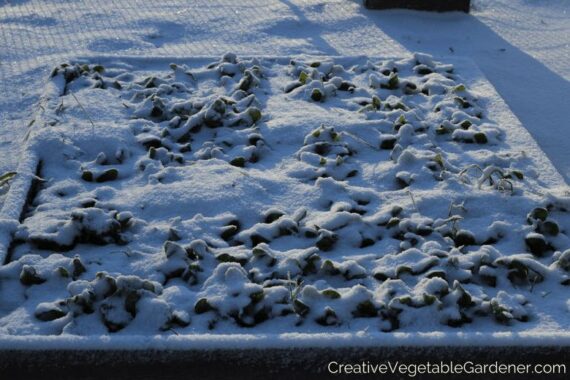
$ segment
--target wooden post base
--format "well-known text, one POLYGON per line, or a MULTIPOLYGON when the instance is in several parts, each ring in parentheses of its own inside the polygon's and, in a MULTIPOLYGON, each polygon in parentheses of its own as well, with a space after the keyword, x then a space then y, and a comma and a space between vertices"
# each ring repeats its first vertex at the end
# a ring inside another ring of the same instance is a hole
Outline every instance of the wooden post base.
POLYGON ((398 8, 418 10, 442 12, 455 11, 460 11, 469 13, 471 0, 364 0, 364 6, 369 9, 389 9, 398 8))

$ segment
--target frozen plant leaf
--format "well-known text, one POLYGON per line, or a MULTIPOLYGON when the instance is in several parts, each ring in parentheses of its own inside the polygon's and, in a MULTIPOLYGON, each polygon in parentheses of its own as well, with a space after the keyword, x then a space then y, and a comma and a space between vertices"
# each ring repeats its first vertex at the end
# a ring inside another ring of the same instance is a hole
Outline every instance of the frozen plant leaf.
POLYGON ((313 89, 312 93, 311 94, 311 99, 317 102, 321 101, 323 99, 323 95, 321 91, 318 89, 313 89))
POLYGON ((482 132, 477 132, 479 133, 475 133, 473 137, 474 137, 475 142, 479 144, 484 144, 488 142, 488 140, 486 134, 482 132))
POLYGON ((94 71, 101 74, 105 71, 104 67, 101 65, 95 65, 93 68, 94 71))
POLYGON ((376 109, 380 109, 381 103, 380 97, 374 96, 372 98, 372 106, 376 109))
POLYGON ((454 92, 462 92, 466 90, 466 89, 465 85, 461 84, 456 86, 453 89, 454 92))
POLYGON ((442 155, 438 153, 434 156, 433 161, 437 163, 439 166, 443 168, 444 166, 444 161, 442 155))
POLYGON ((340 293, 333 289, 326 289, 321 292, 321 293, 328 298, 333 299, 337 299, 341 297, 340 293))
POLYGON ((253 122, 253 124, 257 123, 261 118, 262 116, 261 112, 258 108, 252 107, 248 109, 248 113, 251 118, 253 122))
POLYGON ((15 172, 8 172, 0 176, 0 186, 2 186, 8 183, 11 179, 15 177, 17 173, 15 172))

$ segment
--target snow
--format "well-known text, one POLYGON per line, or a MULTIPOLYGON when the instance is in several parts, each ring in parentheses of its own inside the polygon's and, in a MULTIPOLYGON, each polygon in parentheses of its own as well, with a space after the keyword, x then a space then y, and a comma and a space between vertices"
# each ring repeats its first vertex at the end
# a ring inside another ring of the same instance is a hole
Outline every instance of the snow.
POLYGON ((198 1, 191 3, 172 1, 158 5, 133 0, 120 3, 104 1, 81 1, 70 4, 53 1, 6 1, 0 10, 2 36, 0 52, 0 147, 1 151, 0 172, 12 171, 17 166, 22 140, 37 108, 33 105, 38 101, 46 77, 53 66, 77 55, 99 53, 161 56, 168 55, 221 55, 228 51, 244 54, 279 55, 303 53, 337 55, 403 56, 412 51, 422 51, 438 57, 454 56, 469 57, 475 61, 567 181, 570 176, 570 157, 564 150, 570 143, 564 129, 570 113, 562 105, 569 88, 570 72, 567 63, 570 52, 568 16, 569 4, 564 0, 472 0, 472 14, 430 14, 407 11, 368 11, 356 0, 316 1, 241 1, 239 6, 230 1, 198 1))
MULTIPOLYGON (((552 140, 550 133, 568 117, 559 103, 568 77, 563 35, 561 47, 535 50, 494 20, 495 14, 513 21, 523 11, 510 9, 511 2, 475 2, 474 15, 435 15, 401 11, 368 12, 352 1, 296 3, 292 2, 216 6, 197 3, 189 7, 207 7, 210 13, 171 4, 164 5, 165 11, 144 20, 147 4, 136 17, 125 12, 104 15, 113 28, 96 28, 98 16, 80 33, 68 33, 48 56, 51 35, 30 44, 25 57, 8 43, 4 54, 14 63, 0 71, 9 77, 2 85, 12 95, 21 87, 27 94, 4 97, 0 109, 12 119, 36 119, 24 147, 12 136, 6 150, 23 152, 1 215, 0 252, 6 252, 12 235, 18 239, 9 264, 2 267, 1 342, 12 347, 50 346, 50 334, 77 346, 130 346, 205 347, 232 341, 234 345, 373 344, 380 340, 385 344, 544 344, 547 340, 567 345, 568 303, 562 283, 568 284, 569 202, 563 180, 569 177, 564 132, 552 140), (41 158, 43 186, 21 226, 16 221, 41 158), (89 67, 64 67, 41 89, 53 65, 82 54, 89 67), (110 39, 119 18, 145 26, 110 39), (531 53, 494 47, 506 42, 480 21, 531 53), (556 170, 501 99, 500 94, 554 163, 556 170), (506 66, 534 73, 530 81, 516 80, 506 66), (214 18, 206 31, 188 13, 214 18), (530 212, 537 206, 548 207, 546 218, 538 218, 530 212), (425 50, 408 61, 385 59, 425 50), (130 57, 91 55, 103 49, 130 57), (443 23, 441 30, 425 32, 435 19, 443 23), (175 33, 179 28, 195 31, 194 39, 175 33), (224 33, 228 21, 244 33, 224 33), (469 60, 454 57, 468 57, 477 63, 491 84, 469 60), (227 53, 221 59, 197 57, 227 53), (112 334, 109 343, 94 336, 112 334), (551 82, 548 93, 534 93, 551 82), (360 54, 368 57, 330 57, 360 54), (244 10, 255 17, 239 17, 244 10)), ((36 13, 54 11, 18 4, 3 7, 1 13, 19 12, 0 27, 8 34, 46 28, 56 33, 65 23, 54 13, 47 19, 36 13)), ((545 29, 568 26, 558 15, 567 9, 561 1, 547 7, 523 1, 520 9, 538 8, 533 17, 549 16, 545 29)), ((78 18, 92 19, 88 5, 81 10, 70 4, 78 18)), ((2 123, 0 133, 25 135, 8 128, 2 123)), ((15 161, 1 164, 14 170, 15 161)))
MULTIPOLYGON (((564 181, 475 66, 467 60, 450 59, 444 64, 423 55, 405 59, 382 59, 371 57, 244 57, 225 54, 221 59, 172 57, 164 59, 92 56, 55 69, 43 97, 43 112, 28 139, 26 152, 41 163, 41 190, 26 210, 22 224, 8 224, 17 244, 0 272, 5 288, 13 290, 0 315, 0 332, 10 342, 17 336, 61 335, 66 339, 105 334, 114 336, 167 335, 198 336, 205 334, 242 334, 243 329, 276 336, 350 333, 359 345, 364 332, 382 339, 439 332, 436 343, 457 344, 455 330, 460 327, 465 334, 559 334, 558 342, 564 342, 568 321, 563 284, 568 282, 566 271, 570 201, 564 191, 564 181), (469 142, 435 130, 445 119, 450 129, 478 129, 490 139, 469 142), (315 81, 304 81, 287 93, 288 84, 308 73, 333 88, 314 98, 315 81), (378 88, 368 86, 374 74, 393 79, 378 88), (382 134, 394 133, 394 146, 381 148, 382 134), (363 113, 354 100, 374 105, 363 113), (431 69, 418 75, 417 65, 431 69)), ((17 188, 4 208, 7 220, 17 218, 25 197, 17 188)), ((496 344, 512 342, 500 338, 496 344)))

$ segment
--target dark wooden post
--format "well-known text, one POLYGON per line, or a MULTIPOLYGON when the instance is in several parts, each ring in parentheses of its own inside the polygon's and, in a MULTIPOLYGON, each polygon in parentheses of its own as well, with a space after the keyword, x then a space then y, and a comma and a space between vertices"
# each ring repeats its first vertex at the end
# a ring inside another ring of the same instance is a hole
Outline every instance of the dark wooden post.
POLYGON ((443 12, 452 11, 460 11, 469 13, 471 0, 364 0, 364 6, 369 9, 387 9, 398 8, 418 10, 443 12))

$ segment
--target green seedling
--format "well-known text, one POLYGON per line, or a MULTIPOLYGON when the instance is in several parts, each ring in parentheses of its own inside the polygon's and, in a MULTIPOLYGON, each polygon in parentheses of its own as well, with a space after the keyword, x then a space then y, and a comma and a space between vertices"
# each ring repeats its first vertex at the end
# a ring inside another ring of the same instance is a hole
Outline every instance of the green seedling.
POLYGON ((481 144, 486 144, 488 141, 488 139, 485 133, 481 132, 480 132, 473 134, 473 137, 476 143, 481 144))
POLYGON ((465 85, 461 84, 456 86, 455 86, 452 91, 455 92, 461 92, 466 91, 466 89, 465 85))
POLYGON ((522 171, 518 170, 511 170, 511 174, 515 177, 520 180, 522 180, 524 179, 524 175, 522 171))
POLYGON ((355 88, 355 85, 349 82, 343 81, 338 89, 340 91, 346 91, 353 92, 355 88))
POLYGON ((248 110, 248 114, 251 118, 254 125, 255 124, 260 120, 261 120, 262 115, 260 110, 259 109, 254 107, 250 107, 248 110))
POLYGON ((104 66, 100 65, 96 65, 93 67, 93 71, 97 72, 97 73, 101 74, 105 71, 104 66))
POLYGON ((238 156, 230 161, 230 164, 234 166, 242 168, 245 167, 246 160, 244 157, 238 156))
POLYGON ((462 246, 476 245, 476 240, 474 235, 469 231, 465 230, 461 230, 456 233, 454 240, 455 244, 457 247, 462 246))
POLYGON ((543 222, 541 228, 543 232, 549 235, 554 236, 558 235, 560 231, 558 224, 555 222, 550 220, 546 220, 548 221, 543 222))
POLYGON ((217 254, 216 259, 217 261, 223 263, 229 263, 233 262, 240 263, 241 260, 227 253, 222 253, 218 255, 217 254))
POLYGON ((264 293, 263 290, 260 291, 251 293, 249 296, 253 304, 260 302, 264 297, 264 293))
POLYGON ((356 306, 356 310, 352 311, 352 315, 357 318, 372 318, 377 316, 378 315, 378 311, 376 307, 370 300, 366 300, 366 301, 361 302, 356 306))
POLYGON ((531 233, 526 236, 525 241, 526 244, 532 254, 539 257, 542 257, 548 249, 548 244, 546 240, 543 235, 535 233, 531 233))
POLYGON ((74 279, 76 279, 82 274, 86 272, 86 268, 85 267, 79 258, 79 257, 76 256, 73 260, 72 262, 73 266, 73 272, 72 274, 74 279))
POLYGON ((316 243, 317 248, 322 251, 328 251, 332 250, 338 239, 338 236, 335 234, 331 234, 329 235, 324 235, 320 237, 316 243))
POLYGON ((321 294, 328 298, 333 299, 337 299, 341 298, 341 295, 336 290, 332 289, 329 288, 322 291, 321 294))
POLYGON ((324 96, 322 92, 318 89, 313 89, 312 93, 311 94, 311 99, 316 102, 319 102, 323 100, 324 96))
POLYGON ((404 115, 400 115, 398 119, 397 118, 395 125, 394 123, 394 128, 397 132, 401 127, 407 123, 407 121, 404 115))
POLYGON ((338 318, 336 314, 333 309, 327 306, 324 311, 323 315, 315 319, 315 321, 319 324, 324 326, 328 326, 337 325, 339 322, 338 318))
POLYGON ((468 102, 468 101, 461 97, 455 97, 455 101, 463 108, 467 108, 471 107, 471 103, 468 102))
POLYGON ((223 240, 227 241, 231 239, 232 237, 236 235, 238 231, 238 227, 233 225, 229 225, 229 226, 224 227, 220 235, 223 240))
POLYGON ((15 172, 7 172, 0 176, 0 187, 4 186, 4 185, 8 184, 9 181, 15 177, 17 173, 15 172))
POLYGON ((557 261, 557 266, 567 272, 570 272, 570 249, 568 250, 567 250, 562 253, 557 261))
POLYGON ((57 268, 57 273, 63 278, 68 278, 70 277, 69 272, 66 268, 60 266, 60 267, 57 268))
POLYGON ((380 144, 380 149, 389 150, 393 149, 397 141, 397 138, 395 137, 387 137, 382 140, 380 144))
POLYGON ((389 76, 387 84, 381 84, 381 88, 393 90, 397 89, 399 85, 399 81, 398 74, 393 72, 391 72, 389 76))
POLYGON ((429 294, 424 294, 423 297, 423 301, 425 305, 432 305, 437 299, 437 297, 433 295, 429 294))
POLYGON ((29 286, 34 285, 38 285, 43 283, 47 280, 42 278, 37 274, 37 270, 33 267, 28 265, 24 265, 20 274, 20 282, 24 285, 29 286))
POLYGON ((363 238, 359 246, 361 248, 365 248, 371 246, 375 244, 375 240, 374 240, 370 238, 363 238))
POLYGON ((194 312, 195 310, 196 314, 201 314, 214 310, 214 309, 208 302, 206 298, 200 298, 196 303, 194 307, 194 312))
POLYGON ((373 96, 372 99, 372 104, 373 108, 378 109, 376 110, 380 109, 381 105, 381 101, 379 97, 375 96, 373 96))
POLYGON ((538 207, 534 209, 533 209, 529 216, 529 218, 536 219, 543 221, 544 221, 547 219, 548 215, 548 211, 546 208, 538 207))
POLYGON ((275 210, 277 211, 272 211, 270 212, 265 216, 264 223, 268 224, 272 223, 282 217, 284 214, 283 212, 279 211, 275 210))
POLYGON ((112 168, 112 169, 105 170, 103 173, 98 176, 97 175, 96 182, 102 183, 100 182, 106 182, 116 180, 118 177, 119 173, 117 169, 112 168))
POLYGON ((340 140, 340 134, 334 131, 335 130, 330 130, 329 134, 330 134, 331 139, 335 142, 341 141, 340 140))
POLYGON ((300 316, 302 317, 306 316, 309 312, 310 311, 310 307, 308 306, 300 300, 298 299, 294 299, 293 304, 294 311, 300 316))
POLYGON ((238 84, 238 89, 243 91, 247 91, 251 88, 254 83, 254 81, 252 73, 248 70, 246 70, 243 77, 238 84))
POLYGON ((332 275, 336 275, 340 273, 340 272, 337 267, 336 267, 332 261, 327 259, 328 260, 325 260, 321 266, 321 271, 327 274, 332 275))
POLYGON ((67 313, 57 306, 55 305, 51 309, 43 311, 37 311, 33 314, 38 320, 46 322, 55 320, 63 317, 67 315, 67 313))
POLYGON ((419 75, 427 75, 433 73, 433 71, 428 67, 423 65, 419 67, 418 67, 416 71, 419 75))
POLYGON ((396 217, 391 217, 386 226, 388 227, 386 228, 391 228, 396 226, 399 225, 400 221, 400 219, 396 217))

